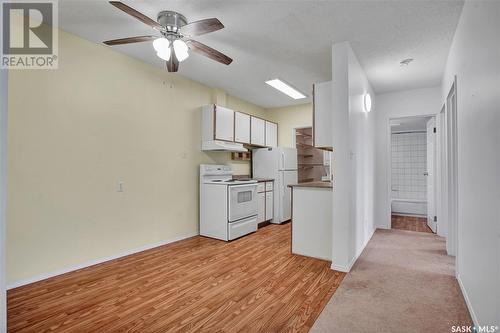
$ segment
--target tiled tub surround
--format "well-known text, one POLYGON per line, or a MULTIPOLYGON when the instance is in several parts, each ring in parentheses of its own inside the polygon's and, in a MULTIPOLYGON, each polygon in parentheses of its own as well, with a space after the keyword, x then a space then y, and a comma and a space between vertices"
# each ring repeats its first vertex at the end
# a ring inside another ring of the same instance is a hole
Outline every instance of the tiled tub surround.
POLYGON ((426 177, 424 174, 426 171, 426 132, 407 132, 405 133, 395 133, 391 134, 391 193, 392 199, 405 199, 422 201, 426 202, 427 190, 426 177))

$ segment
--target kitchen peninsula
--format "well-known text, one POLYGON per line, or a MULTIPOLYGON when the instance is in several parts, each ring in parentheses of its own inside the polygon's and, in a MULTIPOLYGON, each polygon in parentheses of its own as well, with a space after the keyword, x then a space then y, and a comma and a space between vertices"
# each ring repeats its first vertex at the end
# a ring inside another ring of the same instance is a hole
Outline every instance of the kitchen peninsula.
POLYGON ((331 261, 332 253, 332 183, 328 181, 316 181, 289 185, 292 189, 292 253, 331 261))

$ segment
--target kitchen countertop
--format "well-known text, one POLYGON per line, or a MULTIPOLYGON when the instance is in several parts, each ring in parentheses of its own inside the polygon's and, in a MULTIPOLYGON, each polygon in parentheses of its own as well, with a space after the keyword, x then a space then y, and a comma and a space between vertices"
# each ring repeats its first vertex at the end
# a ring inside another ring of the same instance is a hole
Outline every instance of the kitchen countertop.
POLYGON ((257 180, 257 182, 267 182, 274 181, 274 179, 270 178, 252 178, 252 180, 257 180))
POLYGON ((307 182, 295 184, 293 184, 287 185, 292 188, 295 187, 301 187, 320 188, 333 188, 332 182, 328 181, 316 181, 312 182, 307 182))
POLYGON ((233 175, 233 179, 248 180, 254 180, 258 182, 267 182, 274 181, 274 179, 272 178, 251 178, 247 175, 233 175))

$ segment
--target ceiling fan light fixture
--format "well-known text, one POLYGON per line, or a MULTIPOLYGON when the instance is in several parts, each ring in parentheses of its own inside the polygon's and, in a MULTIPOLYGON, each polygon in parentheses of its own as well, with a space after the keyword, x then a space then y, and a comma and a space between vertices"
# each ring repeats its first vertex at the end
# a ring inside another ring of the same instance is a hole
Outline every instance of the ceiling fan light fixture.
POLYGON ((212 18, 204 19, 192 22, 188 22, 185 16, 175 11, 165 10, 161 11, 158 15, 156 21, 133 8, 120 1, 108 1, 116 8, 154 29, 162 35, 159 38, 153 35, 129 37, 103 41, 104 44, 110 46, 152 41, 152 43, 158 57, 166 61, 166 68, 168 72, 177 72, 179 67, 179 62, 188 58, 190 50, 222 64, 228 65, 233 61, 230 57, 218 51, 191 38, 192 37, 214 32, 224 28, 224 25, 216 18, 212 18))
POLYGON ((176 56, 180 63, 181 62, 188 58, 189 54, 188 51, 188 47, 186 43, 182 40, 181 39, 177 39, 173 42, 173 46, 174 50, 176 56))
POLYGON ((167 38, 162 37, 155 39, 153 42, 153 46, 156 51, 159 52, 163 51, 169 48, 170 44, 169 40, 167 38))
POLYGON ((170 60, 171 52, 171 48, 167 48, 159 51, 157 51, 157 56, 162 59, 166 61, 168 61, 170 60))

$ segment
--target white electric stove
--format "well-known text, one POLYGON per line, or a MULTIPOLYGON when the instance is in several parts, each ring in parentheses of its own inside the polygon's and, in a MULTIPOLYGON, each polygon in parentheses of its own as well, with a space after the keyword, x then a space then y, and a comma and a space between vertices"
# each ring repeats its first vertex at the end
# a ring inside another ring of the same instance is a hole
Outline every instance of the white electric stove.
POLYGON ((257 216, 258 212, 257 201, 257 181, 253 180, 249 180, 233 179, 233 172, 230 166, 224 165, 210 165, 202 164, 200 167, 200 235, 227 241, 235 239, 257 230, 257 216))

